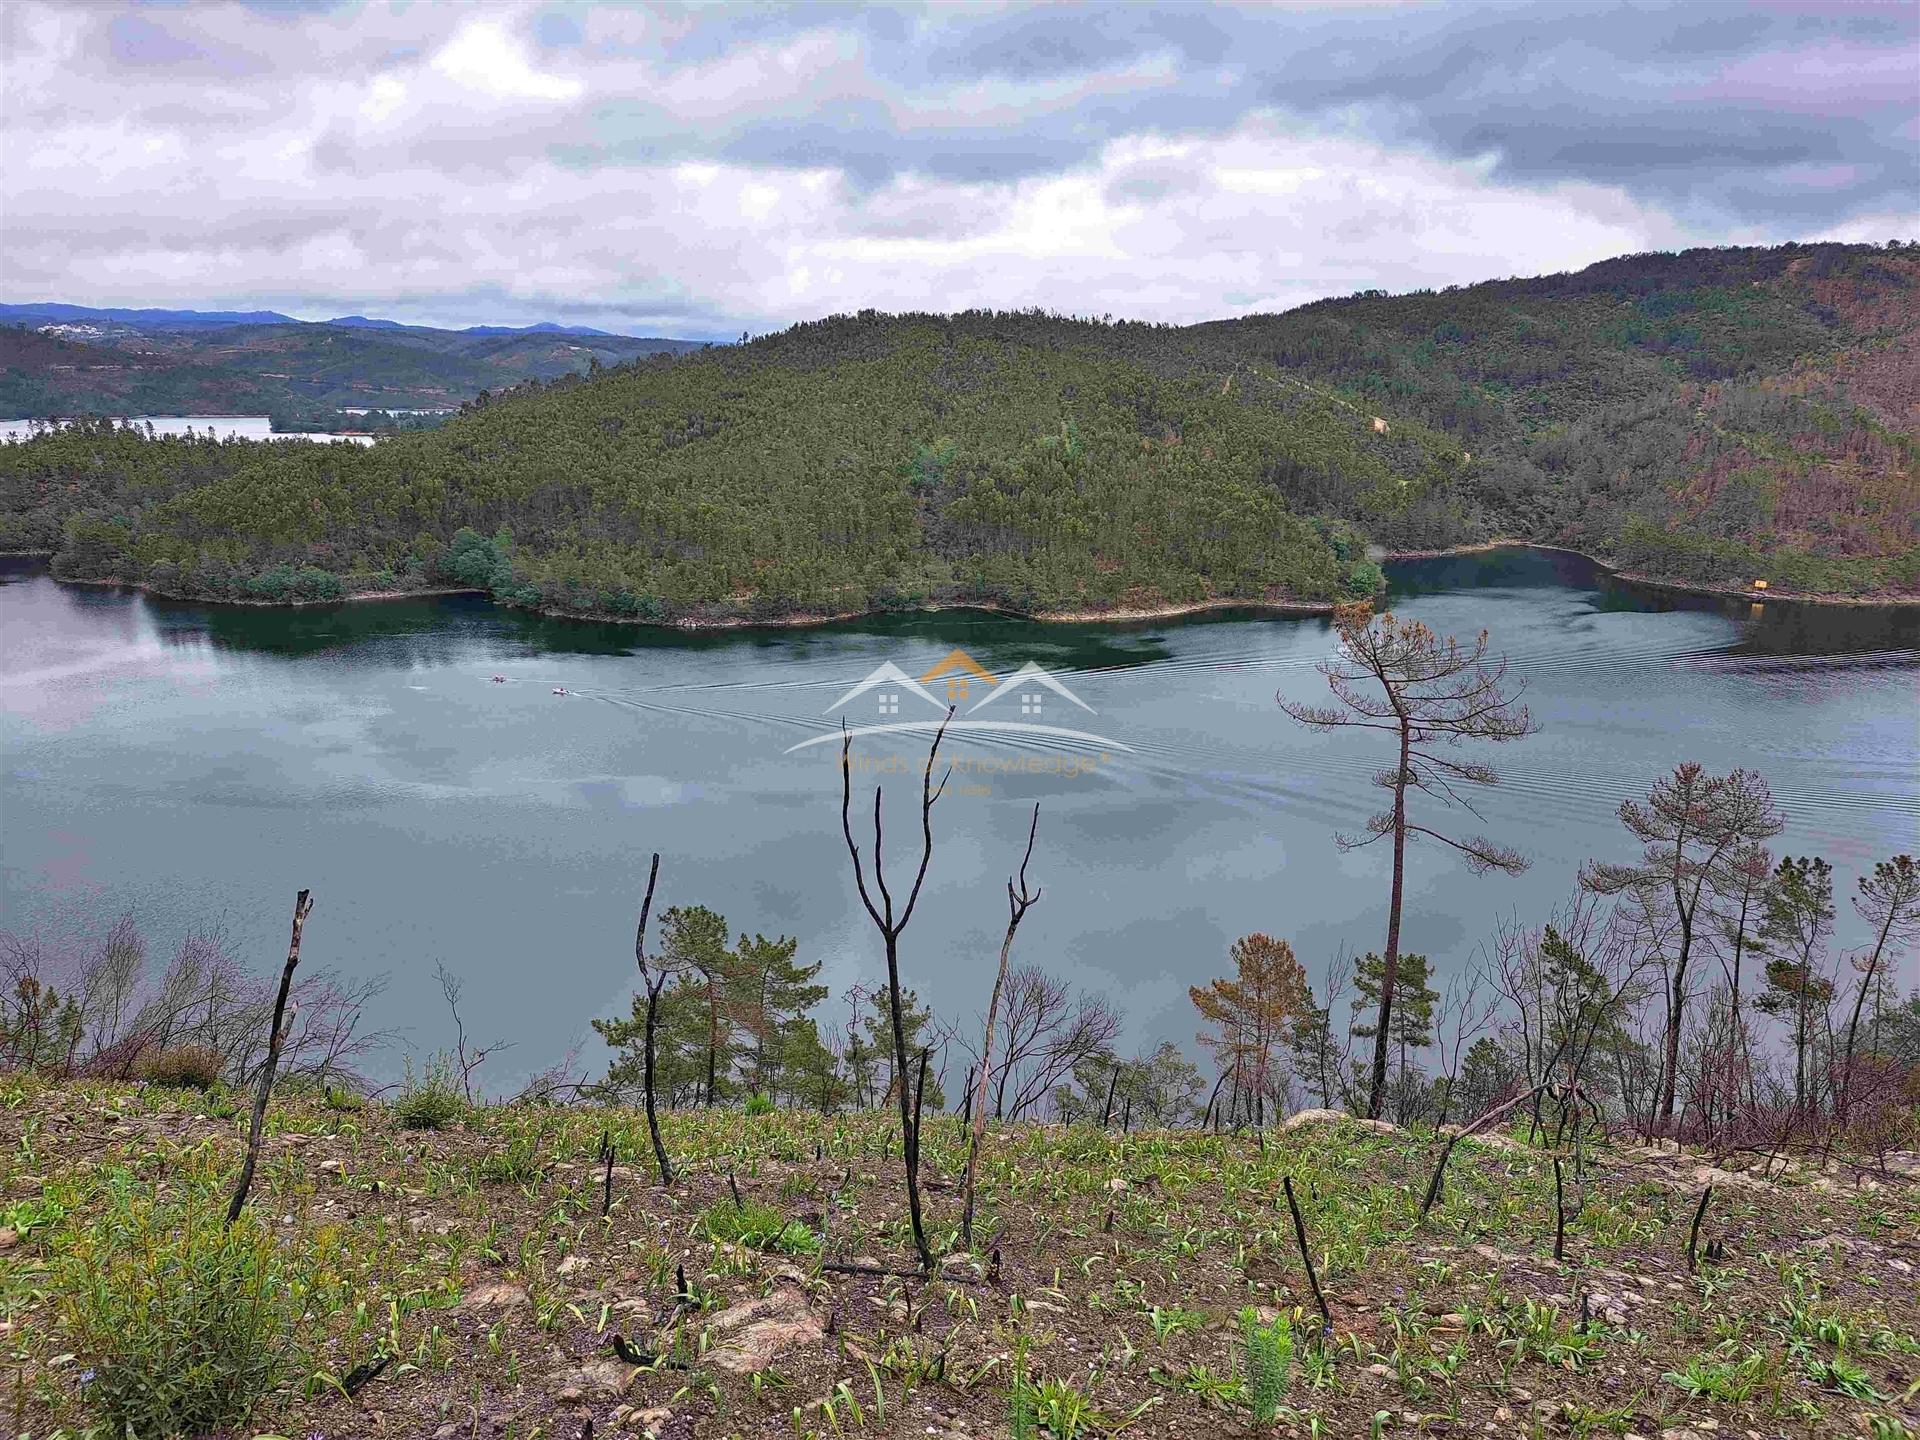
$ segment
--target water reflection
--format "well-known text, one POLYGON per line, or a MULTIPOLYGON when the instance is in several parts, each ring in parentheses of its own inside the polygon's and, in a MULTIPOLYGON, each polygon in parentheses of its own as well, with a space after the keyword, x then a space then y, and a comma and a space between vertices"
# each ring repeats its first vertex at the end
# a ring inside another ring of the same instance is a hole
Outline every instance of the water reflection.
MULTIPOLYGON (((476 1024, 514 1035, 530 1068, 554 1058, 630 987, 635 869, 653 848, 667 854, 668 903, 712 903, 738 928, 795 934, 837 989, 871 974, 871 940, 847 887, 833 758, 784 752, 826 724, 833 700, 884 659, 917 676, 958 645, 1001 674, 1033 659, 1068 678, 1129 754, 1078 781, 1016 776, 949 803, 908 978, 946 1015, 977 1008, 1004 914, 1002 886, 1036 799, 1044 809, 1036 874, 1049 896, 1021 932, 1028 959, 1116 996, 1142 1039, 1192 1035, 1185 986, 1217 972, 1231 939, 1257 929, 1288 936, 1316 973, 1338 949, 1377 946, 1383 892, 1380 854, 1340 855, 1329 840, 1376 810, 1378 751, 1360 736, 1317 736, 1283 720, 1274 696, 1323 699, 1327 622, 1241 611, 1111 627, 1044 625, 976 612, 900 615, 809 629, 691 633, 553 620, 458 596, 293 610, 185 604, 51 582, 40 565, 0 561, 0 896, 7 928, 91 924, 133 905, 162 952, 194 921, 225 914, 249 958, 281 947, 286 894, 310 884, 322 901, 311 935, 316 963, 395 978, 389 1001, 435 1042, 434 959, 470 977, 476 1024)), ((1520 880, 1474 879, 1428 850, 1410 873, 1409 941, 1449 974, 1504 912, 1537 919, 1567 892, 1583 859, 1631 853, 1614 810, 1679 759, 1761 768, 1790 820, 1781 846, 1828 856, 1846 884, 1874 860, 1911 845, 1920 814, 1913 680, 1920 670, 1915 611, 1717 602, 1622 585, 1576 555, 1519 550, 1392 566, 1393 604, 1448 634, 1494 633, 1544 730, 1502 754, 1485 826, 1535 861, 1520 880)), ((1843 909, 1836 945, 1856 943, 1843 909)))

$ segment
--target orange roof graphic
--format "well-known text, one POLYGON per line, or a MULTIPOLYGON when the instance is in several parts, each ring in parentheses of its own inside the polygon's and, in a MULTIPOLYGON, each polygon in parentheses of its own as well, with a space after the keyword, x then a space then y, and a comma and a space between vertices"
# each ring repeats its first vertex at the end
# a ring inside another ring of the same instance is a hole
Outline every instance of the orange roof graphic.
POLYGON ((919 679, 924 686, 955 671, 975 677, 990 686, 997 683, 994 676, 963 650, 956 648, 949 653, 919 679))

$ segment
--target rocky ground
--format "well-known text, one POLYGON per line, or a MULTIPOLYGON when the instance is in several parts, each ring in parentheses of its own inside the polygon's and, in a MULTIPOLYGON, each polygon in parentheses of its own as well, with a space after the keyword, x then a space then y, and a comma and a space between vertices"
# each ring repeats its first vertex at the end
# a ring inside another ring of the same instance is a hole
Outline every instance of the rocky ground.
MULTIPOLYGON (((1554 1154, 1513 1133, 1458 1145, 1441 1206, 1418 1218, 1435 1151, 1431 1138, 1319 1116, 1261 1136, 1021 1128, 990 1136, 974 1248, 955 1253, 964 1139, 951 1116, 929 1122, 926 1161, 930 1241, 944 1258, 932 1280, 913 1272, 896 1123, 881 1115, 699 1113, 668 1116, 667 1142, 683 1173, 670 1189, 656 1185, 642 1119, 629 1110, 518 1108, 475 1111, 439 1130, 404 1130, 386 1108, 289 1096, 276 1100, 252 1198, 278 1287, 300 1316, 276 1387, 238 1433, 312 1437, 763 1436, 1433 1435, 1896 1438, 1920 1433, 1920 1195, 1911 1155, 1870 1167, 1791 1167, 1617 1146, 1563 1148, 1564 1260, 1556 1261, 1554 1154), (1240 1316, 1291 1317, 1296 1346, 1276 1419, 1256 1423, 1240 1316), (1290 1176, 1333 1326, 1325 1336, 1281 1187, 1290 1176), (1687 1261, 1694 1212, 1711 1182, 1696 1268, 1687 1261)), ((128 1206, 220 1218, 244 1142, 245 1109, 234 1097, 128 1086, 49 1087, 17 1079, 0 1082, 0 1397, 19 1436, 81 1435, 97 1424, 111 1350, 139 1344, 141 1312, 107 1343, 76 1330, 76 1297, 107 1265, 128 1206)))

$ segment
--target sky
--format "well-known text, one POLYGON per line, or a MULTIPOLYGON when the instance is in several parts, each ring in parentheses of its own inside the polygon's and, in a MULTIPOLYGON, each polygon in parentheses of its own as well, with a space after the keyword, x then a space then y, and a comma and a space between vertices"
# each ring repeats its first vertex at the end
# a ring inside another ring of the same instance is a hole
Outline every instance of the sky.
POLYGON ((308 319, 356 312, 439 326, 552 320, 638 334, 727 339, 841 311, 1024 308, 1180 322, 1267 311, 1371 287, 1397 291, 1573 269, 1615 254, 1699 245, 1920 235, 1920 5, 1911 0, 1390 5, 1351 0, 1309 5, 628 6, 533 3, 64 4, 0 2, 0 300, 283 311, 308 319))

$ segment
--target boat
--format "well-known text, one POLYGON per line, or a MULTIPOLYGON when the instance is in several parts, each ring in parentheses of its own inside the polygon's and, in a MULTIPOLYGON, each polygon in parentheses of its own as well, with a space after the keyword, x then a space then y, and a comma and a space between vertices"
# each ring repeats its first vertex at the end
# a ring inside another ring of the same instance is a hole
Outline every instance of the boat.
POLYGON ((505 683, 505 676, 496 674, 491 677, 492 683, 505 683))
POLYGON ((565 687, 557 686, 553 688, 551 693, 557 696, 564 696, 569 693, 565 687))

